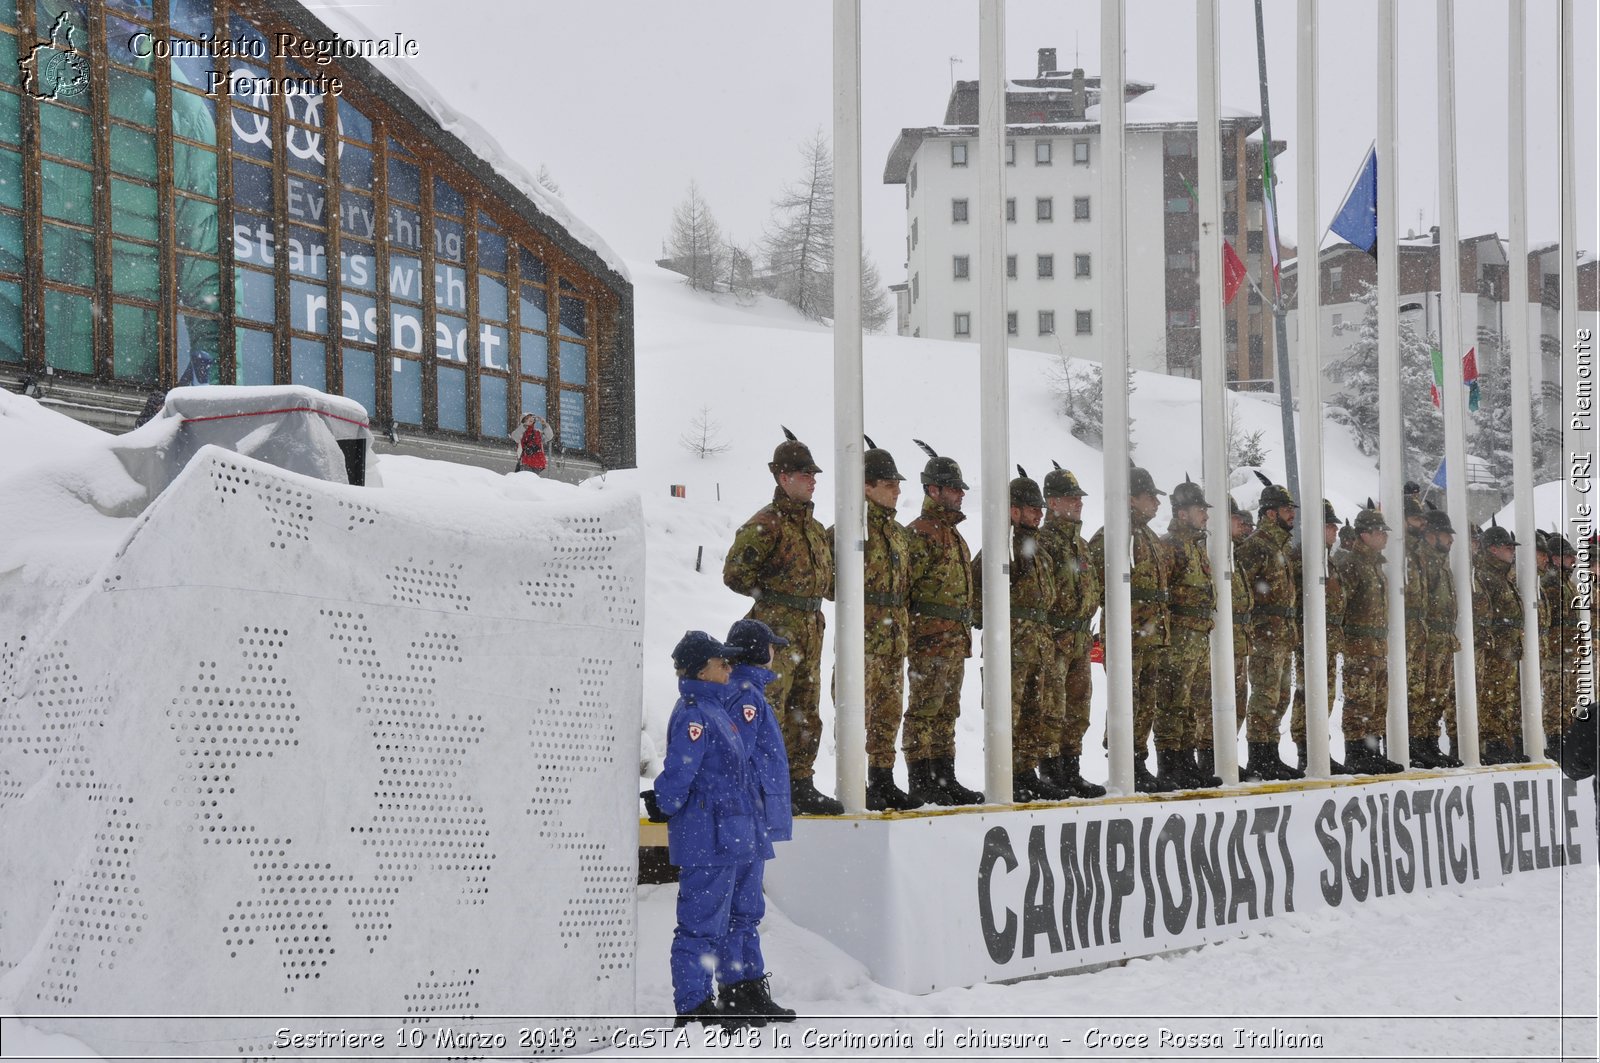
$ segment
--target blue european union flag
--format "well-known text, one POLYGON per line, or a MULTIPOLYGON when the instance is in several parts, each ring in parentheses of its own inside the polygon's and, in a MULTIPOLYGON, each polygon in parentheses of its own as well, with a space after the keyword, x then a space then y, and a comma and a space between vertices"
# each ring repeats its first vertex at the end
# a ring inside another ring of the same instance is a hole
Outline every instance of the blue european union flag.
POLYGON ((1330 230, 1369 254, 1376 254, 1377 234, 1377 166, 1374 146, 1370 148, 1350 191, 1330 226, 1330 230))

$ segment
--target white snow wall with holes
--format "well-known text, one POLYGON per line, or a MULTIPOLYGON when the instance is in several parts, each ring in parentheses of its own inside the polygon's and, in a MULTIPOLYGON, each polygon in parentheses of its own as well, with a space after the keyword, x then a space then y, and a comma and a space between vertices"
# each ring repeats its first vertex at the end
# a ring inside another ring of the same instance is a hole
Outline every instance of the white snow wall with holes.
POLYGON ((574 492, 572 503, 437 499, 322 482, 208 446, 144 513, 97 582, 66 604, 25 588, 0 614, 0 970, 20 976, 16 1007, 37 1027, 72 1033, 103 1054, 268 1056, 278 1029, 393 1033, 407 1019, 515 1038, 529 1017, 633 1012, 638 751, 645 542, 637 497, 574 492), (263 1016, 259 1018, 85 1018, 103 1016, 263 1016), (340 1016, 280 1022, 278 1015, 340 1016))

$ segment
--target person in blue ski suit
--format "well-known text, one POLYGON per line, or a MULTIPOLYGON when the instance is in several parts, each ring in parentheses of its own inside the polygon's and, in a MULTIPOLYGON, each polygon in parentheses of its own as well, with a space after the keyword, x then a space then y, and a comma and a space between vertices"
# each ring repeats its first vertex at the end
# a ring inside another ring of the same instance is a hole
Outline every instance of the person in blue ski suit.
POLYGON ((672 651, 681 693, 669 720, 663 769, 653 784, 653 802, 668 821, 669 861, 680 868, 677 915, 670 963, 678 1027, 692 1022, 723 1023, 713 984, 721 956, 730 955, 728 941, 735 897, 760 893, 759 868, 772 856, 746 746, 725 706, 732 650, 702 631, 689 631, 672 651))
MULTIPOLYGON (((726 707, 745 744, 763 826, 769 843, 792 839, 792 814, 789 763, 779 723, 763 692, 776 675, 767 666, 772 662, 773 648, 789 644, 761 620, 743 619, 733 624, 725 644, 734 655, 730 680, 726 689, 726 707)), ((795 1020, 795 1011, 782 1007, 772 1000, 757 928, 765 910, 763 887, 765 861, 757 861, 744 887, 733 898, 727 947, 721 957, 720 973, 725 971, 720 1002, 724 1014, 746 1017, 758 1023, 795 1020)))

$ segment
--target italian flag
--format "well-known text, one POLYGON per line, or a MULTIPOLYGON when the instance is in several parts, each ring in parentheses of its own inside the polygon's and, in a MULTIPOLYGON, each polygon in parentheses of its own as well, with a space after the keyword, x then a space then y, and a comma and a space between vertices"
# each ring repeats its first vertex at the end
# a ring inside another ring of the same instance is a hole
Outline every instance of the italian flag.
POLYGON ((1281 267, 1279 243, 1276 232, 1274 185, 1271 163, 1271 144, 1266 144, 1263 153, 1263 212, 1265 235, 1272 263, 1275 297, 1281 297, 1281 282, 1280 275, 1281 267))
MULTIPOLYGON (((1474 412, 1479 409, 1480 399, 1479 374, 1474 348, 1470 348, 1462 360, 1462 381, 1468 388, 1468 409, 1474 412)), ((1431 351, 1434 382, 1430 389, 1433 405, 1441 407, 1443 380, 1443 356, 1441 351, 1435 349, 1431 351)))

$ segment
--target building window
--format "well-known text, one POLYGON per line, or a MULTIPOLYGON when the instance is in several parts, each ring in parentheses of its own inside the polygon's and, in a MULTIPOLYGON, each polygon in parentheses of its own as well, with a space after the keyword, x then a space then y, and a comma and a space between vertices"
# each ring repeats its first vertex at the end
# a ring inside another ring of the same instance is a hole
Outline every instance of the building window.
POLYGON ((1194 143, 1187 135, 1173 135, 1166 138, 1167 154, 1173 156, 1190 156, 1194 154, 1194 143))
POLYGON ((908 175, 908 195, 915 195, 917 190, 917 168, 914 163, 910 168, 908 175))
POLYGON ((970 313, 964 312, 957 312, 953 314, 954 320, 954 335, 957 337, 967 337, 971 335, 970 320, 970 313))
POLYGON ((1013 254, 1006 256, 1006 274, 1009 280, 1017 278, 1017 255, 1013 254))
POLYGON ((1075 313, 1076 327, 1076 334, 1081 335, 1092 335, 1092 311, 1080 310, 1075 313))
POLYGON ((1088 254, 1076 254, 1074 257, 1074 276, 1080 278, 1087 278, 1091 277, 1091 256, 1088 254))
POLYGON ((950 146, 951 152, 951 167, 966 167, 968 163, 968 144, 964 141, 953 141, 950 146))
POLYGON ((1040 310, 1037 317, 1038 331, 1039 336, 1053 335, 1055 332, 1055 325, 1054 312, 1047 310, 1040 310))
POLYGON ((1007 329, 1008 335, 1018 335, 1018 312, 1014 311, 1009 311, 1007 315, 1007 329))
POLYGON ((1258 229, 1252 229, 1247 234, 1247 252, 1257 254, 1262 252, 1264 245, 1264 241, 1262 231, 1258 229))
POLYGON ((1035 159, 1036 165, 1052 165, 1052 140, 1042 139, 1035 142, 1035 159))
POLYGON ((1331 292, 1339 289, 1342 282, 1342 267, 1338 266, 1334 266, 1329 268, 1328 279, 1328 286, 1331 292))
POLYGON ((1180 214, 1189 213, 1190 209, 1190 200, 1186 197, 1175 197, 1168 200, 1166 204, 1166 213, 1180 214))
POLYGON ((918 301, 919 297, 919 273, 914 273, 912 278, 911 285, 912 298, 914 303, 918 301))
POLYGON ((918 245, 918 220, 914 218, 911 224, 911 246, 914 250, 918 245))
POLYGON ((1334 330, 1338 330, 1343 324, 1343 313, 1334 313, 1332 316, 1331 325, 1334 330))
POLYGON ((969 256, 965 255, 958 255, 953 257, 953 277, 957 280, 962 280, 969 279, 970 274, 969 265, 969 256))
POLYGON ((1039 254, 1037 257, 1036 267, 1038 279, 1053 279, 1054 273, 1053 258, 1053 254, 1039 254))
POLYGON ((1053 220, 1053 197, 1036 197, 1036 221, 1041 222, 1049 222, 1053 220))
POLYGON ((1086 139, 1076 139, 1073 143, 1073 149, 1074 163, 1077 165, 1088 165, 1090 162, 1090 142, 1086 139))
POLYGON ((1016 201, 1014 197, 1008 197, 1006 201, 1006 222, 1016 222, 1016 201))
POLYGON ((1173 328, 1186 327, 1192 327, 1196 325, 1196 310, 1188 309, 1170 311, 1168 315, 1168 326, 1173 328))
POLYGON ((1015 165, 1015 140, 1007 140, 1005 147, 1005 164, 1010 167, 1015 165))
POLYGON ((1073 203, 1074 219, 1079 221, 1090 220, 1090 201, 1089 197, 1075 197, 1073 203))
POLYGON ((953 223, 966 223, 969 219, 968 200, 964 198, 952 200, 952 219, 953 223))

